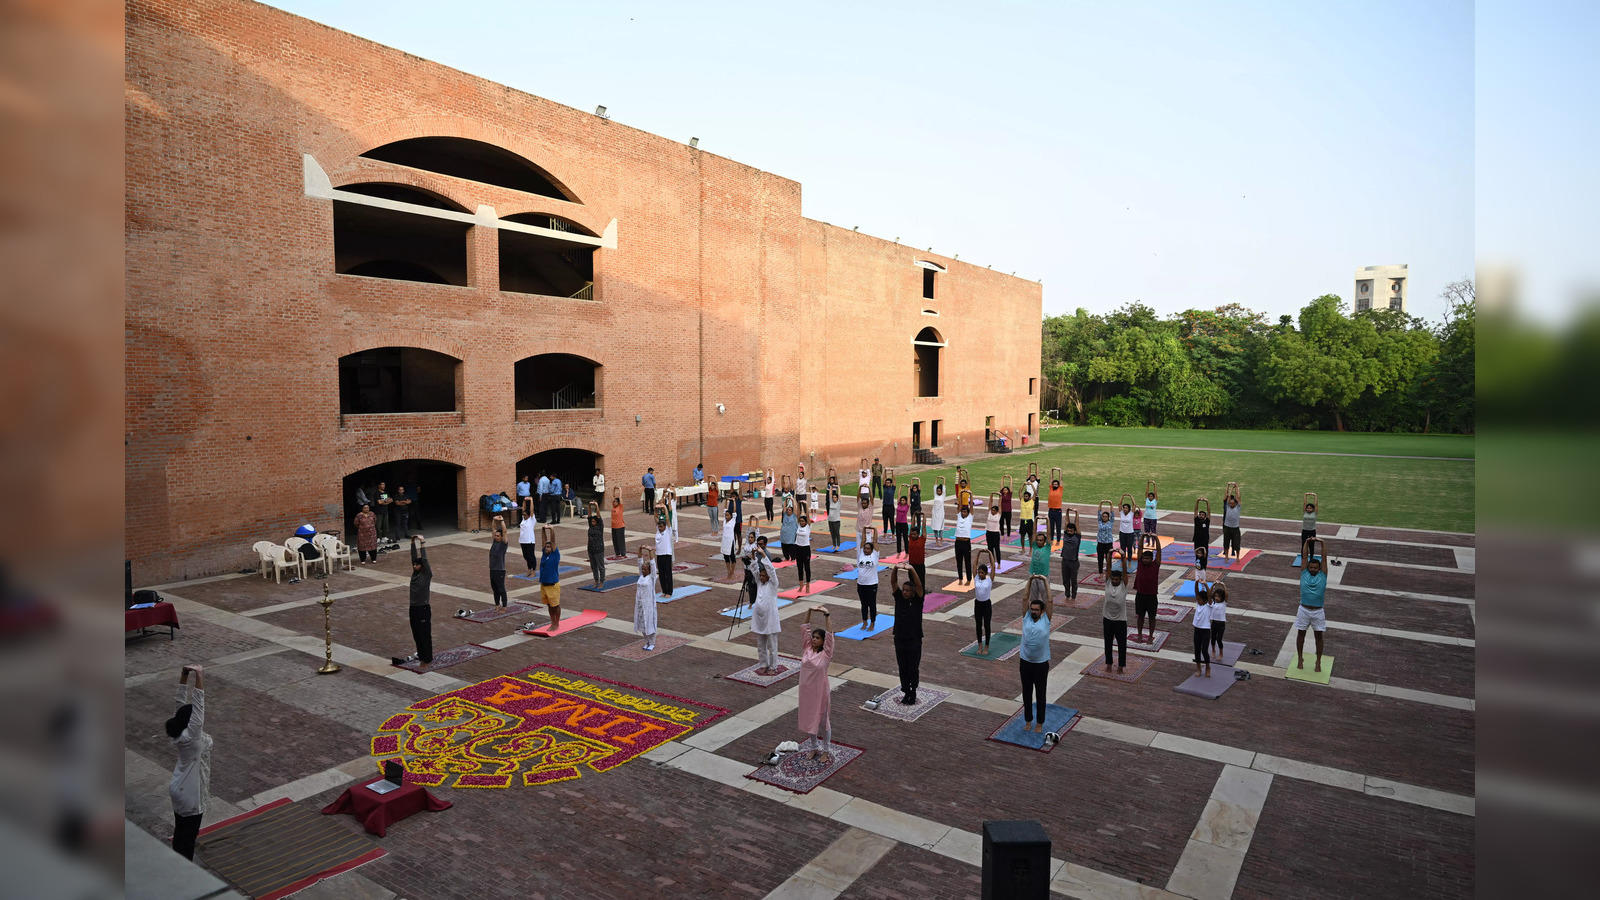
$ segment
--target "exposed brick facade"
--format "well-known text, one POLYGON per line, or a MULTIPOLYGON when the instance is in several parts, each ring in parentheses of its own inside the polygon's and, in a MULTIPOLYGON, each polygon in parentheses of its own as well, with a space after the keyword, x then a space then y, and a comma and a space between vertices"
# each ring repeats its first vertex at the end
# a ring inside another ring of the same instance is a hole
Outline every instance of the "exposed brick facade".
POLYGON ((1038 405, 1027 384, 1039 372, 1040 285, 803 218, 798 183, 412 56, 254 2, 135 0, 127 5, 127 548, 141 583, 250 565, 249 543, 283 536, 302 520, 333 528, 343 515, 342 478, 369 465, 407 458, 458 465, 458 521, 471 525, 477 495, 511 488, 517 461, 544 450, 570 447, 598 453, 611 483, 632 489, 648 464, 666 481, 685 481, 699 458, 714 472, 806 464, 852 467, 861 454, 909 463, 912 421, 942 420, 940 445, 948 451, 980 449, 987 415, 1007 434, 1022 434, 1038 405), (594 302, 499 291, 498 230, 468 228, 466 287, 335 274, 332 200, 308 195, 307 156, 335 187, 380 180, 423 188, 491 219, 529 211, 560 216, 599 234, 616 219, 618 247, 595 252, 594 302), (340 416, 338 360, 349 353, 384 346, 419 347, 461 359, 457 413, 340 416), (549 173, 579 200, 559 200, 363 158, 362 153, 395 141, 430 136, 470 138, 513 151, 549 173), (581 355, 602 365, 599 409, 517 413, 513 390, 515 361, 551 351, 581 355), (929 324, 945 339, 937 399, 915 397, 911 339, 929 324), (943 264, 935 303, 923 303, 920 258, 943 264))

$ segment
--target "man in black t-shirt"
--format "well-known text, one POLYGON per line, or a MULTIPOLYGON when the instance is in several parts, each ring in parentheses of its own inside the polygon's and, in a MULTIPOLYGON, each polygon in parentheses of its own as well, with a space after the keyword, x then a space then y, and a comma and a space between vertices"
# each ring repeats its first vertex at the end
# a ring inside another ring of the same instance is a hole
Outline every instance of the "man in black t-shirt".
POLYGON ((890 582, 894 605, 893 637, 902 694, 901 703, 908 705, 916 704, 916 691, 919 684, 920 659, 922 650, 923 584, 914 569, 898 565, 891 569, 890 582), (908 583, 901 585, 898 575, 903 568, 908 574, 908 583))

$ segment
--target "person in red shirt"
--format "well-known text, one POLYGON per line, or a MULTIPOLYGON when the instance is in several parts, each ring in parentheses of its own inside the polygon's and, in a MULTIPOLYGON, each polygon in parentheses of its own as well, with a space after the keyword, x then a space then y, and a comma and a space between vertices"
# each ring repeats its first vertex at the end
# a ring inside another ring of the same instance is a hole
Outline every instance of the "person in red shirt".
POLYGON ((923 517, 918 514, 911 523, 908 541, 907 558, 908 563, 916 574, 920 583, 926 584, 925 553, 926 536, 923 517))
POLYGON ((1157 605, 1157 593, 1160 583, 1160 568, 1162 561, 1162 547, 1151 535, 1141 550, 1138 564, 1134 579, 1136 630, 1137 641, 1144 642, 1143 622, 1147 613, 1150 621, 1150 640, 1154 640, 1157 605))
POLYGON ((717 478, 712 476, 707 480, 708 492, 705 500, 713 536, 720 536, 721 530, 720 510, 719 509, 720 495, 717 478))

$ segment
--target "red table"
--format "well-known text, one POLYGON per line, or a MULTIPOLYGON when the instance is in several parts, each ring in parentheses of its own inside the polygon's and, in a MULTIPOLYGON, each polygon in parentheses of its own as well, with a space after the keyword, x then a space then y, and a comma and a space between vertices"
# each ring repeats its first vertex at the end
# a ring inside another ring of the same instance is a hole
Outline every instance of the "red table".
POLYGON ((452 802, 439 800, 420 785, 409 784, 384 794, 379 794, 369 789, 366 782, 346 789, 336 801, 322 810, 324 814, 350 813, 360 820, 367 831, 380 837, 384 837, 388 825, 399 821, 418 811, 441 811, 452 807, 452 802))
POLYGON ((148 608, 138 609, 126 609, 125 614, 125 631, 137 630, 143 633, 147 627, 169 627, 169 637, 175 638, 175 629, 179 626, 178 617, 172 603, 162 602, 148 608))

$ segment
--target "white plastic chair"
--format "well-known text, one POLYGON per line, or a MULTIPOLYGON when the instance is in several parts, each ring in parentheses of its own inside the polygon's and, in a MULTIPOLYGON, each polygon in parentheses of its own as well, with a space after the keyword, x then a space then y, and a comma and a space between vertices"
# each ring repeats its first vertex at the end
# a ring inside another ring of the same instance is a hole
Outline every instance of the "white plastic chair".
POLYGON ((321 554, 320 549, 318 558, 314 560, 308 560, 299 554, 301 547, 309 543, 303 538, 296 536, 286 539, 285 546, 294 553, 301 559, 302 577, 306 577, 310 568, 320 565, 325 575, 331 575, 331 562, 325 554, 321 554))
POLYGON ((295 577, 304 577, 304 565, 298 553, 284 546, 269 543, 263 565, 270 563, 273 569, 273 575, 275 583, 281 583, 281 574, 284 569, 290 569, 295 577))
POLYGON ((312 543, 320 551, 330 567, 335 564, 342 564, 345 570, 354 571, 354 554, 349 546, 332 535, 320 534, 312 539, 312 543))
POLYGON ((281 548, 269 541, 263 540, 254 543, 251 548, 258 556, 258 564, 261 575, 265 580, 273 566, 273 549, 279 550, 278 557, 281 558, 281 548))

